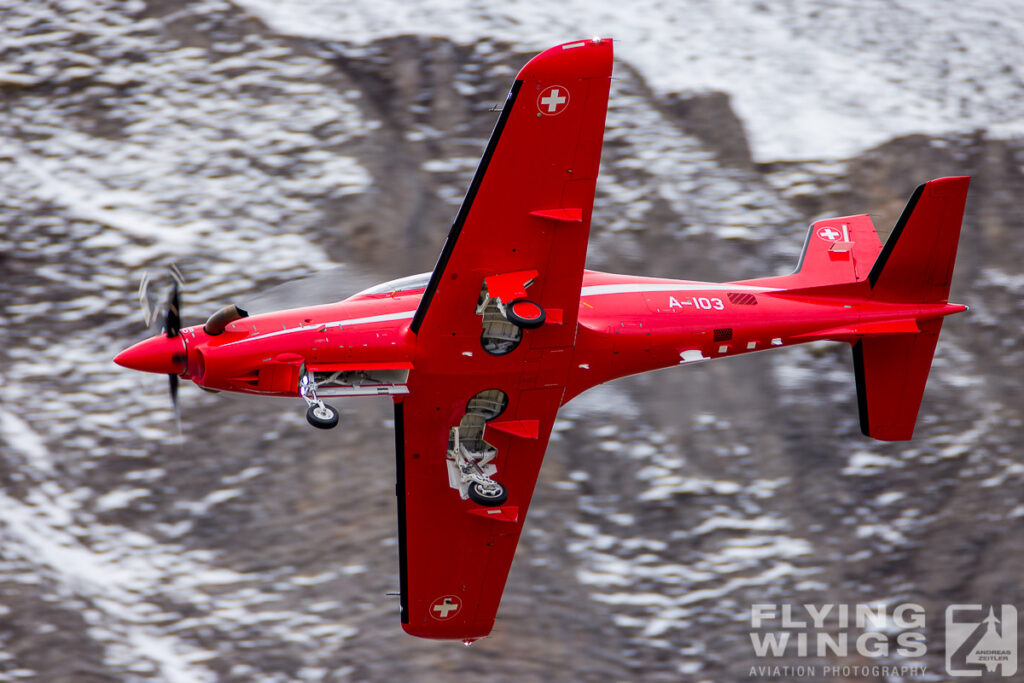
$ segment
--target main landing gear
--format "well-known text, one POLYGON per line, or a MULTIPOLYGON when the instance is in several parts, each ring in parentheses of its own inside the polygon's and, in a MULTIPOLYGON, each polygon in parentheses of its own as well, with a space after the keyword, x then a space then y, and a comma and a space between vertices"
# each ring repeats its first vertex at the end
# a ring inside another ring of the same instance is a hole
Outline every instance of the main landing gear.
POLYGON ((331 406, 326 404, 317 397, 315 387, 308 374, 303 374, 299 388, 300 395, 306 402, 308 406, 306 414, 307 421, 313 426, 320 429, 331 429, 339 424, 339 412, 331 406))
POLYGON ((504 355, 514 350, 519 345, 524 330, 540 328, 546 320, 546 313, 543 307, 528 298, 517 298, 506 305, 499 300, 488 296, 484 287, 476 312, 482 316, 483 329, 481 337, 481 343, 485 351, 492 355, 504 355))
POLYGON ((451 429, 447 458, 450 486, 458 490, 463 499, 468 498, 481 506, 490 507, 500 506, 508 499, 508 491, 504 486, 491 478, 497 471, 496 466, 490 462, 498 455, 495 449, 481 441, 483 448, 472 451, 461 438, 459 426, 451 429))
POLYGON ((484 483, 474 481, 469 485, 468 492, 469 499, 478 504, 487 507, 493 507, 502 505, 508 499, 508 491, 503 485, 497 482, 491 481, 484 483))
POLYGON ((505 307, 505 313, 507 318, 510 322, 518 327, 525 329, 535 329, 541 326, 545 322, 546 314, 543 308, 538 304, 526 298, 521 298, 513 301, 505 307))

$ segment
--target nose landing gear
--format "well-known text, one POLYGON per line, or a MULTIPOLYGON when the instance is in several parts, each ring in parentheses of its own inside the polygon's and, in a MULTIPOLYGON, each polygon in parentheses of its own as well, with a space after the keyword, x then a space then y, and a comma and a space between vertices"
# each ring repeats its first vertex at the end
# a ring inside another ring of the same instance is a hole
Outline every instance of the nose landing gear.
POLYGON ((300 395, 307 404, 306 418, 311 426, 321 429, 331 429, 339 424, 339 412, 331 406, 326 404, 317 397, 315 386, 308 374, 304 373, 300 381, 299 390, 300 395))

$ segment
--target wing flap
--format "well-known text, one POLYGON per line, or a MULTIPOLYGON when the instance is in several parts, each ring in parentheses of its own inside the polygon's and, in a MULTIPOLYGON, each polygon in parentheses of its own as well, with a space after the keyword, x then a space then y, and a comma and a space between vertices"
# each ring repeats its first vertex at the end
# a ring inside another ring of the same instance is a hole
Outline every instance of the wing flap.
POLYGON ((557 208, 559 209, 536 210, 530 212, 530 215, 562 222, 581 222, 583 219, 583 210, 580 208, 557 208))

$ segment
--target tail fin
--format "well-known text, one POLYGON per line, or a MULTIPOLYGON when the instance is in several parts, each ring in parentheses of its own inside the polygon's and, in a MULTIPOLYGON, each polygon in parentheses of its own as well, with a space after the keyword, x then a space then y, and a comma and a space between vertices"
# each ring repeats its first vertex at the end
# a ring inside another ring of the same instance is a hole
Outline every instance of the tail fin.
POLYGON ((853 346, 854 365, 861 429, 866 436, 885 441, 909 440, 912 435, 942 323, 941 317, 919 322, 920 332, 876 337, 862 337, 853 346))
POLYGON ((942 303, 947 300, 957 248, 969 181, 969 177, 950 177, 933 180, 921 185, 916 189, 868 275, 873 300, 906 303, 942 303))
MULTIPOLYGON (((867 277, 870 288, 869 300, 889 303, 926 304, 943 304, 947 301, 969 180, 966 176, 934 180, 918 186, 867 277)), ((883 440, 906 440, 911 438, 942 323, 942 315, 963 310, 963 306, 945 306, 933 317, 916 320, 920 331, 876 336, 862 336, 852 345, 861 425, 864 435, 883 440)))

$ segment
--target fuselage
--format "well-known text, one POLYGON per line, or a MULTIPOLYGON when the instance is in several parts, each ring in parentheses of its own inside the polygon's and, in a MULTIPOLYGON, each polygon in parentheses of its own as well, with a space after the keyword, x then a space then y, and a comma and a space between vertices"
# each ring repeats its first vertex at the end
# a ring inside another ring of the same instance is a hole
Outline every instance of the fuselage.
MULTIPOLYGON (((618 275, 586 270, 582 283, 576 339, 568 366, 563 403, 591 387, 627 375, 822 339, 850 339, 892 321, 949 314, 949 304, 921 305, 872 303, 859 296, 817 296, 785 288, 785 277, 726 283, 711 283, 618 275)), ((156 372, 175 372, 207 389, 284 397, 299 397, 301 377, 310 372, 320 379, 335 377, 334 389, 325 396, 389 395, 407 393, 408 378, 416 371, 417 341, 409 326, 424 290, 426 274, 386 283, 336 303, 245 317, 228 324, 222 333, 211 337, 202 326, 183 328, 180 341, 155 337, 125 351, 117 360, 123 365, 156 372), (151 363, 143 367, 131 361, 161 350, 173 343, 179 363, 171 369, 151 363)), ((520 347, 508 352, 506 363, 527 362, 520 347)), ((462 355, 487 352, 478 346, 462 355)))

